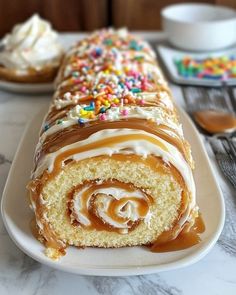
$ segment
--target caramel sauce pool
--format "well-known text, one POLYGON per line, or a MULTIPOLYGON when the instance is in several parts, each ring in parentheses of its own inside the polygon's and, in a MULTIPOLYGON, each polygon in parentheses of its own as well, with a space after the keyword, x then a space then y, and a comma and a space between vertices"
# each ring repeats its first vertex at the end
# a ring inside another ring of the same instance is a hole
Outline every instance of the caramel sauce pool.
POLYGON ((205 110, 201 111, 198 111, 194 113, 194 118, 195 120, 202 128, 210 133, 218 133, 230 131, 236 129, 236 117, 228 113, 218 111, 210 110, 205 110))

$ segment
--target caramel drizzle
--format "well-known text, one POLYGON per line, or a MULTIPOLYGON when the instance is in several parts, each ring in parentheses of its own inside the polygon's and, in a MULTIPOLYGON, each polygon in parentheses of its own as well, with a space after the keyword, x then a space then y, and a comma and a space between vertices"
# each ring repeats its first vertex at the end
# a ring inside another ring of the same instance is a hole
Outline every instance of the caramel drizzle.
POLYGON ((74 155, 90 150, 96 149, 104 147, 113 147, 113 146, 122 142, 129 141, 134 140, 132 141, 139 140, 145 140, 158 146, 164 151, 168 152, 168 150, 166 146, 156 138, 151 137, 145 134, 130 134, 126 135, 123 135, 106 138, 102 140, 98 140, 96 143, 92 143, 88 144, 75 148, 70 149, 60 153, 60 154, 55 157, 53 168, 49 175, 50 175, 50 179, 54 177, 60 172, 63 165, 63 162, 74 155))
POLYGON ((49 136, 43 144, 38 152, 39 152, 36 163, 44 156, 48 153, 54 152, 62 148, 67 145, 86 139, 91 135, 101 130, 108 129, 120 129, 125 128, 137 130, 142 130, 154 135, 164 140, 170 144, 176 147, 190 165, 192 164, 189 158, 188 145, 185 140, 181 139, 176 132, 176 131, 164 125, 159 125, 158 129, 156 128, 156 124, 150 121, 146 120, 133 118, 118 121, 100 122, 96 121, 89 125, 83 128, 78 125, 74 125, 64 129, 49 136), (169 134, 165 131, 171 131, 172 135, 169 134))

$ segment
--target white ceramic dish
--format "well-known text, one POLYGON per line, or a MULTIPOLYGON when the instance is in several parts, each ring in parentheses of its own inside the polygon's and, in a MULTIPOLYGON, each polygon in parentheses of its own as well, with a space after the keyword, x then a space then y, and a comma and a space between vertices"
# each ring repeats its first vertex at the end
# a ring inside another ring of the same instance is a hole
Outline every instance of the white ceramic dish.
MULTIPOLYGON (((166 69, 167 69, 169 76, 173 82, 181 84, 190 85, 194 85, 215 87, 222 86, 222 81, 220 80, 201 78, 203 79, 192 77, 186 78, 179 75, 176 65, 174 63, 174 59, 180 59, 186 56, 190 56, 196 59, 203 59, 209 57, 209 54, 205 53, 194 53, 187 51, 182 51, 174 49, 169 47, 163 46, 157 46, 157 51, 163 62, 166 69)), ((211 57, 224 56, 232 56, 230 55, 236 56, 236 46, 234 48, 222 51, 218 51, 210 54, 211 57)), ((232 78, 223 82, 229 85, 236 85, 236 78, 232 78)))
POLYGON ((57 269, 77 274, 107 276, 121 276, 147 274, 179 268, 195 263, 206 255, 216 242, 221 232, 224 221, 224 205, 223 198, 214 177, 210 166, 209 161, 199 136, 195 128, 186 114, 182 111, 180 111, 181 120, 185 130, 186 137, 192 145, 196 163, 195 178, 198 191, 197 194, 197 201, 200 207, 206 226, 206 230, 202 235, 202 242, 195 246, 185 250, 166 253, 153 253, 144 247, 135 247, 116 249, 108 249, 88 248, 83 250, 73 247, 67 248, 67 254, 60 261, 55 262, 46 257, 43 252, 44 248, 42 244, 35 239, 31 233, 29 224, 32 217, 32 213, 28 206, 25 186, 29 179, 30 171, 32 167, 32 160, 35 147, 38 137, 38 131, 46 110, 44 109, 33 120, 28 126, 23 136, 12 165, 4 191, 1 206, 3 219, 7 230, 11 238, 22 251, 36 260, 42 263, 57 269))
POLYGON ((0 89, 16 93, 22 93, 35 94, 48 93, 52 93, 54 88, 53 85, 53 83, 30 83, 17 83, 13 82, 5 81, 0 80, 0 89))
POLYGON ((161 11, 163 29, 166 33, 169 40, 173 45, 183 49, 198 51, 217 50, 233 45, 236 41, 236 14, 235 10, 226 7, 207 4, 188 3, 190 4, 179 4, 168 6, 161 11))

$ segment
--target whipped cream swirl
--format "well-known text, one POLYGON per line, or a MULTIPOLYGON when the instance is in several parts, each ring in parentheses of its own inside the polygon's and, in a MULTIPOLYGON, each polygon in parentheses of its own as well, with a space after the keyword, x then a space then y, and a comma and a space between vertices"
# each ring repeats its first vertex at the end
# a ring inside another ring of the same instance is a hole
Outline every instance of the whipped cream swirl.
POLYGON ((111 183, 107 186, 102 183, 100 184, 98 180, 97 183, 92 183, 87 185, 75 192, 72 199, 69 203, 70 216, 72 224, 76 220, 81 225, 87 227, 95 228, 99 219, 102 223, 105 230, 107 225, 120 230, 118 231, 124 234, 135 225, 135 223, 142 220, 146 223, 150 223, 151 214, 149 210, 150 200, 144 192, 136 188, 126 190, 116 183, 111 183), (94 214, 97 220, 94 224, 94 214))
POLYGON ((0 64, 9 69, 16 70, 26 70, 30 68, 34 69, 39 70, 46 66, 55 66, 59 65, 62 55, 63 51, 61 46, 58 41, 58 37, 57 33, 53 30, 50 23, 42 19, 36 14, 24 23, 16 25, 10 34, 8 34, 3 38, 2 43, 4 46, 4 50, 0 54, 0 64))

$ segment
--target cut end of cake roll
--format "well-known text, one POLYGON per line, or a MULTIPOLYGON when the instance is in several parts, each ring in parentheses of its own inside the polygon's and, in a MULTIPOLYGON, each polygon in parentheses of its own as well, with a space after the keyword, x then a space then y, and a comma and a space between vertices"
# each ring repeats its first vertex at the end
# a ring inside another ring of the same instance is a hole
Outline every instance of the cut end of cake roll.
MULTIPOLYGON (((182 176, 172 165, 166 165, 161 158, 150 156, 143 158, 136 155, 125 156, 119 154, 111 156, 100 156, 84 160, 78 162, 74 161, 69 162, 55 178, 47 180, 41 192, 40 204, 35 207, 43 209, 44 215, 41 221, 47 224, 61 247, 60 242, 66 245, 71 245, 79 247, 92 247, 115 248, 128 246, 147 245, 152 245, 160 234, 174 227, 178 232, 185 220, 180 220, 194 208, 189 207, 192 196, 186 189, 182 176)), ((47 253, 51 257, 56 255, 52 249, 55 241, 47 243, 48 248, 52 248, 47 253)), ((42 224, 42 233, 45 237, 44 227, 42 224)), ((45 236, 48 242, 51 237, 49 232, 49 237, 45 236)))
POLYGON ((192 174, 193 164, 190 147, 184 137, 168 87, 156 63, 154 53, 146 42, 141 41, 124 31, 103 30, 93 34, 80 42, 69 51, 59 72, 57 80, 57 88, 52 105, 45 119, 35 154, 35 167, 32 174, 32 179, 28 186, 32 208, 34 210, 39 240, 45 244, 47 256, 55 260, 63 255, 67 246, 113 248, 143 245, 152 245, 152 250, 161 252, 171 248, 170 241, 176 240, 185 234, 190 233, 196 237, 177 247, 175 242, 173 249, 182 249, 195 244, 199 241, 196 231, 195 221, 198 216, 198 209, 195 198, 195 187, 192 174))

